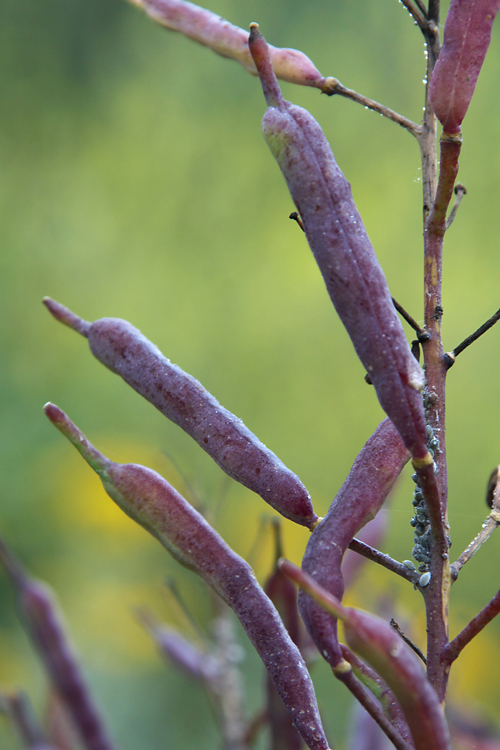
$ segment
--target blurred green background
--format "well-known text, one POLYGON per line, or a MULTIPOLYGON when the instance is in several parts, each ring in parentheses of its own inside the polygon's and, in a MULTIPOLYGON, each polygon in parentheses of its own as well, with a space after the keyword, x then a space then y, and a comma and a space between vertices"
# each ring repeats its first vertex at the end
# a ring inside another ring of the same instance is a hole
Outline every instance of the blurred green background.
MULTIPOLYGON (((160 659, 130 610, 144 604, 169 623, 185 629, 185 619, 163 583, 173 575, 196 619, 206 628, 212 607, 202 585, 111 504, 92 472, 42 415, 42 405, 49 399, 64 408, 94 443, 115 460, 141 462, 159 470, 207 512, 217 529, 239 553, 251 559, 261 580, 269 573, 272 554, 271 534, 261 520, 272 512, 253 494, 228 480, 196 445, 89 355, 85 340, 52 320, 40 303, 44 294, 55 298, 88 320, 111 315, 129 320, 243 420, 308 486, 318 513, 324 514, 362 445, 383 415, 330 303, 301 231, 287 217, 293 207, 280 173, 259 131, 264 104, 258 81, 234 63, 160 27, 120 0, 4 0, 0 33, 0 292, 1 532, 32 571, 55 587, 91 681, 121 750, 216 749, 217 736, 205 696, 160 659)), ((422 117, 424 44, 403 7, 396 2, 296 0, 214 0, 210 8, 243 27, 256 20, 271 44, 302 48, 323 72, 415 119, 422 117)), ((419 320, 422 316, 421 186, 417 143, 397 126, 345 100, 284 83, 284 96, 308 108, 321 124, 346 175, 395 297, 419 320)), ((500 36, 498 27, 465 123, 460 178, 469 190, 446 240, 443 325, 445 349, 451 349, 499 307, 498 237, 499 233, 500 36)), ((486 513, 483 492, 491 469, 499 463, 500 327, 462 354, 448 377, 450 506, 454 558, 477 532, 486 513)), ((449 693, 458 704, 482 705, 488 717, 499 719, 500 623, 492 625, 467 649, 453 671, 449 693)), ((46 702, 45 680, 15 615, 10 586, 0 574, 0 689, 27 688, 41 714, 46 702)), ((499 588, 500 539, 493 538, 462 573, 452 595, 451 627, 453 636, 499 588)), ((398 617, 414 628, 421 644, 425 630, 419 593, 369 566, 351 599, 370 608, 385 590, 398 617)), ((336 747, 343 747, 348 699, 321 664, 313 671, 325 724, 336 747)), ((386 550, 399 559, 411 557, 411 480, 407 471, 394 498, 386 550)), ((249 646, 244 668, 248 676, 248 713, 258 710, 263 674, 249 646)), ((298 563, 307 540, 307 532, 284 522, 285 553, 298 563)), ((0 716, 0 746, 5 750, 19 748, 6 721, 0 716)))

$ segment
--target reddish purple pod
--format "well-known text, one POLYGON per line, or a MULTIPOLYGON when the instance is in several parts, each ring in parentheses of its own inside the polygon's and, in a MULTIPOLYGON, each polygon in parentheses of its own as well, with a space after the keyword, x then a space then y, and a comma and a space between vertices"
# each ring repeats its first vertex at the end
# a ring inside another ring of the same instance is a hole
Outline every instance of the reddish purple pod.
POLYGON ((30 577, 23 569, 4 543, 0 540, 0 559, 16 590, 18 605, 25 625, 53 686, 64 705, 79 736, 84 747, 88 750, 113 750, 114 746, 110 738, 84 678, 75 651, 68 637, 61 612, 52 592, 47 585, 30 577))
MULTIPOLYGON (((325 516, 310 537, 302 563, 302 570, 321 586, 341 601, 344 591, 344 583, 341 567, 343 556, 349 544, 358 531, 378 513, 406 463, 409 459, 409 454, 392 422, 387 417, 377 428, 358 455, 349 474, 325 516)), ((343 662, 337 634, 337 622, 315 601, 301 591, 299 595, 299 609, 307 628, 319 651, 334 669, 343 662)))
POLYGON ((44 303, 54 317, 88 338, 90 349, 96 358, 115 373, 196 441, 228 475, 259 495, 284 517, 312 529, 318 521, 309 494, 297 475, 291 471, 234 415, 226 409, 194 378, 169 361, 140 331, 124 320, 112 318, 104 318, 91 323, 83 320, 62 305, 46 297, 44 303))
POLYGON ((284 559, 280 564, 281 569, 301 587, 301 592, 311 597, 333 617, 342 619, 348 646, 371 666, 386 683, 399 703, 403 712, 411 732, 415 750, 451 750, 449 731, 438 696, 426 676, 421 661, 390 625, 382 619, 361 610, 344 607, 338 598, 316 583, 311 576, 284 559))
MULTIPOLYGON (((232 24, 217 14, 195 4, 181 0, 130 0, 133 4, 145 11, 154 21, 168 29, 179 32, 199 43, 208 47, 221 56, 235 60, 253 75, 258 75, 248 47, 248 32, 232 24)), ((278 78, 292 83, 316 87, 322 89, 325 79, 306 55, 299 50, 286 48, 277 48, 270 45, 270 52, 274 69, 278 78)))
POLYGON ((273 604, 258 583, 250 566, 232 550, 208 523, 166 480, 153 470, 136 464, 117 464, 101 454, 61 410, 53 404, 47 404, 44 408, 47 417, 70 441, 99 476, 107 493, 122 510, 151 534, 182 564, 202 577, 234 611, 265 665, 298 730, 311 750, 329 750, 322 726, 313 686, 302 656, 288 634, 273 604))
POLYGON ((500 6, 500 0, 451 0, 444 27, 443 44, 431 77, 429 88, 429 98, 436 115, 443 127, 444 132, 453 135, 459 134, 461 124, 465 116, 475 89, 476 83, 490 43, 493 23, 500 6))
POLYGON ((382 407, 397 427, 406 446, 414 458, 421 459, 427 454, 424 411, 422 402, 423 372, 412 355, 401 324, 393 305, 388 285, 353 200, 350 185, 338 166, 328 143, 319 125, 307 111, 284 100, 271 64, 267 44, 255 24, 251 27, 250 48, 258 69, 268 108, 262 120, 263 134, 284 175, 293 200, 300 214, 308 242, 317 262, 332 301, 373 384, 382 407))

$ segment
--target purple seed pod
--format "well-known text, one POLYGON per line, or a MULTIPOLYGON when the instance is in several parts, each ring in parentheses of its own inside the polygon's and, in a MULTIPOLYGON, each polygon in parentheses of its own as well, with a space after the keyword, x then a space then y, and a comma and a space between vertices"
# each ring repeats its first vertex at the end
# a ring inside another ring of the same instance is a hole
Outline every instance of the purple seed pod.
POLYGON ((22 692, 11 695, 0 695, 0 711, 9 714, 12 721, 26 750, 56 750, 53 745, 49 745, 45 738, 44 733, 39 724, 28 696, 25 693, 22 692))
MULTIPOLYGON (((277 563, 282 556, 281 537, 281 531, 278 519, 273 519, 276 539, 276 561, 273 573, 268 579, 264 590, 276 608, 291 638, 303 654, 303 625, 300 621, 297 600, 297 589, 293 582, 280 569, 277 563)), ((267 685, 267 715, 271 737, 270 750, 301 750, 304 746, 300 735, 295 728, 285 707, 272 683, 268 678, 267 685)))
POLYGON ((268 108, 262 120, 263 134, 285 177, 291 195, 303 222, 307 239, 322 274, 331 299, 375 388, 382 407, 397 427, 407 448, 416 459, 427 455, 424 411, 422 402, 423 372, 413 356, 393 304, 387 283, 352 197, 350 185, 336 163, 329 145, 319 125, 307 111, 284 100, 272 68, 267 45, 254 23, 250 35, 250 48, 259 73, 268 108))
POLYGON ((169 419, 178 425, 200 445, 228 475, 256 493, 286 518, 312 529, 318 521, 309 494, 297 475, 290 471, 240 420, 227 410, 195 379, 170 362, 140 331, 124 320, 106 317, 89 324, 55 301, 45 297, 44 302, 54 317, 88 338, 91 351, 98 360, 118 375, 169 419))
MULTIPOLYGON (((170 30, 179 32, 199 43, 208 47, 221 56, 234 59, 253 75, 258 75, 248 47, 248 32, 230 23, 218 15, 197 5, 179 0, 130 0, 133 4, 145 11, 154 21, 170 30)), ((269 47, 274 70, 278 78, 296 84, 316 87, 322 89, 325 79, 306 55, 297 49, 269 47)))
POLYGON ((451 0, 444 27, 443 44, 431 77, 429 88, 429 98, 436 115, 443 127, 445 133, 455 135, 460 133, 460 127, 469 106, 484 59, 490 43, 493 23, 500 6, 500 0, 451 0))
POLYGON ((414 744, 415 750, 451 750, 449 732, 438 696, 426 676, 421 661, 390 625, 382 619, 361 610, 344 607, 338 598, 316 583, 312 577, 286 560, 281 560, 280 568, 301 587, 301 592, 311 597, 332 615, 343 620, 347 645, 371 666, 389 686, 400 705, 410 729, 414 744))
POLYGON ((196 680, 209 683, 217 677, 219 669, 216 657, 205 649, 201 649, 198 645, 182 636, 174 629, 156 622, 150 614, 139 610, 138 617, 149 633, 163 656, 188 676, 196 680))
MULTIPOLYGON (((341 567, 343 555, 352 539, 363 526, 377 514, 409 458, 409 454, 392 422, 387 417, 377 428, 358 455, 347 478, 325 516, 310 537, 302 563, 302 570, 311 576, 313 580, 340 600, 343 596, 344 586, 341 567)), ((336 621, 319 605, 301 591, 299 595, 299 609, 306 626, 318 649, 334 670, 344 661, 338 641, 336 621)))
POLYGON ((47 417, 70 441, 100 477, 107 493, 125 513, 149 532, 182 564, 202 577, 234 611, 265 665, 298 730, 311 750, 328 750, 328 744, 322 727, 312 683, 301 654, 290 638, 274 606, 257 582, 250 566, 231 549, 201 515, 162 477, 151 469, 135 464, 119 464, 111 461, 93 447, 81 432, 57 406, 48 403, 44 408, 47 417))
MULTIPOLYGON (((356 538, 363 543, 379 549, 386 535, 387 529, 388 514, 384 513, 379 513, 358 533, 356 538)), ((342 562, 341 572, 345 589, 347 589, 354 584, 363 568, 367 564, 368 560, 359 554, 349 549, 347 549, 342 562)))
POLYGON ((23 619, 33 643, 37 650, 54 688, 63 702, 84 746, 89 750, 113 750, 114 746, 109 737, 81 672, 76 655, 67 635, 62 615, 52 592, 47 585, 29 577, 4 543, 0 539, 0 559, 16 590, 18 604, 23 619))
POLYGON ((347 617, 344 621, 344 629, 347 645, 369 663, 388 684, 400 704, 409 726, 416 750, 451 750, 449 732, 437 694, 427 679, 420 660, 388 623, 375 616, 361 610, 347 609, 347 617))

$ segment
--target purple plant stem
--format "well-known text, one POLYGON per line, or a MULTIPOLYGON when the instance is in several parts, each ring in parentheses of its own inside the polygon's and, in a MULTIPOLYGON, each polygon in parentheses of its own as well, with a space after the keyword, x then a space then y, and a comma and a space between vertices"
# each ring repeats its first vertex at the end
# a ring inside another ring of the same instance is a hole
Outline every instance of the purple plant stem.
POLYGON ((89 750, 113 750, 115 746, 111 741, 84 679, 73 648, 65 631, 62 615, 51 591, 46 585, 29 577, 1 539, 0 541, 0 559, 15 588, 19 607, 25 624, 54 688, 64 703, 83 744, 89 750))
POLYGON ((330 297, 374 386, 382 407, 397 427, 406 446, 415 459, 422 460, 428 455, 423 407, 420 392, 423 385, 423 372, 412 355, 400 321, 393 305, 387 283, 352 197, 350 185, 338 166, 328 143, 319 125, 307 111, 284 100, 273 70, 266 41, 259 32, 257 25, 252 24, 249 45, 257 67, 268 107, 262 121, 263 134, 286 180, 288 188, 302 220, 307 239, 323 277, 330 297))
POLYGON ((442 657, 448 672, 451 665, 456 659, 464 648, 469 643, 500 613, 500 589, 489 603, 469 623, 444 649, 442 657))
POLYGON ((350 729, 347 746, 348 750, 393 750, 393 745, 377 724, 373 719, 360 704, 354 703, 350 720, 350 729))
POLYGON ((200 575, 234 611, 269 672, 298 730, 311 750, 330 750, 322 727, 313 686, 303 658, 288 634, 274 606, 257 582, 250 566, 230 548, 201 515, 160 475, 148 468, 135 464, 119 464, 111 461, 98 451, 62 411, 54 404, 46 404, 45 412, 50 421, 63 433, 100 477, 106 492, 123 511, 155 537, 181 564, 200 575))
POLYGON ((104 318, 89 324, 52 299, 45 298, 44 303, 54 317, 88 338, 90 348, 95 357, 194 439, 228 475, 259 495, 286 518, 312 529, 319 520, 314 511, 309 493, 296 474, 291 471, 236 417, 222 406, 199 382, 172 363, 130 323, 116 318, 104 318))
MULTIPOLYGON (((257 75, 257 70, 248 49, 248 32, 233 25, 218 15, 197 5, 179 0, 130 0, 130 2, 145 11, 154 21, 168 29, 179 32, 199 43, 208 47, 221 56, 234 59, 253 75, 257 75)), ((274 69, 278 78, 293 83, 323 89, 325 79, 306 55, 298 50, 286 48, 269 47, 274 69)))
POLYGON ((447 476, 445 430, 445 385, 447 370, 442 343, 441 330, 442 304, 442 261, 443 241, 446 228, 446 214, 452 195, 457 173, 461 143, 460 139, 443 136, 441 140, 440 174, 433 206, 424 230, 425 264, 425 315, 426 329, 430 334, 430 339, 422 344, 429 400, 428 421, 439 441, 439 448, 434 457, 437 468, 436 474, 431 466, 415 467, 424 495, 433 535, 431 545, 430 582, 424 593, 427 621, 427 674, 440 699, 444 701, 448 677, 441 658, 443 650, 448 642, 448 609, 451 574, 447 536, 449 529, 447 514, 447 476))

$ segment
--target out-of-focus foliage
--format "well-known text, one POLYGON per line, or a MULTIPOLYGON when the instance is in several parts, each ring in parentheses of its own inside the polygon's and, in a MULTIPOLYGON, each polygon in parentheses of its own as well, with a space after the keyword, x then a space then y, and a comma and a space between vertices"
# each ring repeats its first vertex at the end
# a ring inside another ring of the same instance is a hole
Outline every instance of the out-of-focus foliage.
MULTIPOLYGON (((261 517, 270 512, 256 496, 230 482, 200 449, 92 358, 83 339, 52 320, 40 302, 48 294, 90 320, 108 315, 128 319, 234 412, 299 475, 311 491, 317 512, 324 513, 359 450, 383 415, 331 305, 300 229, 286 218, 293 207, 278 170, 259 132, 264 103, 258 82, 235 64, 155 25, 120 0, 4 0, 0 30, 0 302, 1 308, 0 411, 1 531, 35 574, 46 579, 58 592, 88 672, 123 750, 152 750, 181 747, 214 748, 216 736, 206 700, 185 679, 164 668, 129 609, 147 603, 166 620, 185 629, 182 612, 162 588, 166 575, 174 575, 193 613, 203 625, 212 615, 203 587, 112 506, 88 468, 44 418, 41 407, 49 399, 63 407, 96 444, 117 460, 143 462, 161 471, 206 512, 227 541, 254 563, 261 580, 267 575, 272 554, 270 533, 260 528, 261 517)), ((270 43, 302 49, 327 74, 418 121, 423 101, 424 52, 421 37, 400 3, 324 2, 214 0, 210 7, 241 27, 257 20, 270 43)), ((403 129, 347 101, 284 84, 284 96, 308 108, 321 123, 348 178, 395 297, 419 319, 422 315, 421 203, 417 145, 403 129)), ((498 235, 499 231, 500 33, 497 29, 466 120, 460 178, 469 190, 446 240, 444 342, 451 349, 499 307, 498 235)), ((494 330, 459 358, 449 377, 448 451, 453 552, 458 555, 487 514, 483 494, 490 470, 500 462, 499 330, 494 330)), ((14 616, 8 584, 0 577, 0 686, 27 688, 42 711, 45 693, 44 681, 14 616)), ((493 717, 500 700, 498 681, 491 680, 493 660, 500 661, 499 626, 493 623, 452 670, 451 695, 483 703, 493 717)), ((494 538, 463 571, 451 598, 453 635, 498 590, 499 539, 494 538)), ((370 609, 376 582, 423 634, 419 594, 380 572, 365 567, 355 601, 370 609)), ((405 475, 396 498, 388 550, 399 559, 411 557, 411 481, 405 475)), ((314 674, 327 729, 334 727, 348 700, 319 664, 314 674)), ((307 531, 285 523, 285 552, 297 563, 307 540, 307 531)), ((257 660, 248 648, 249 706, 256 709, 263 677, 257 660)), ((0 719, 0 745, 7 750, 17 747, 5 722, 0 719)), ((343 729, 331 733, 340 747, 343 729)))

